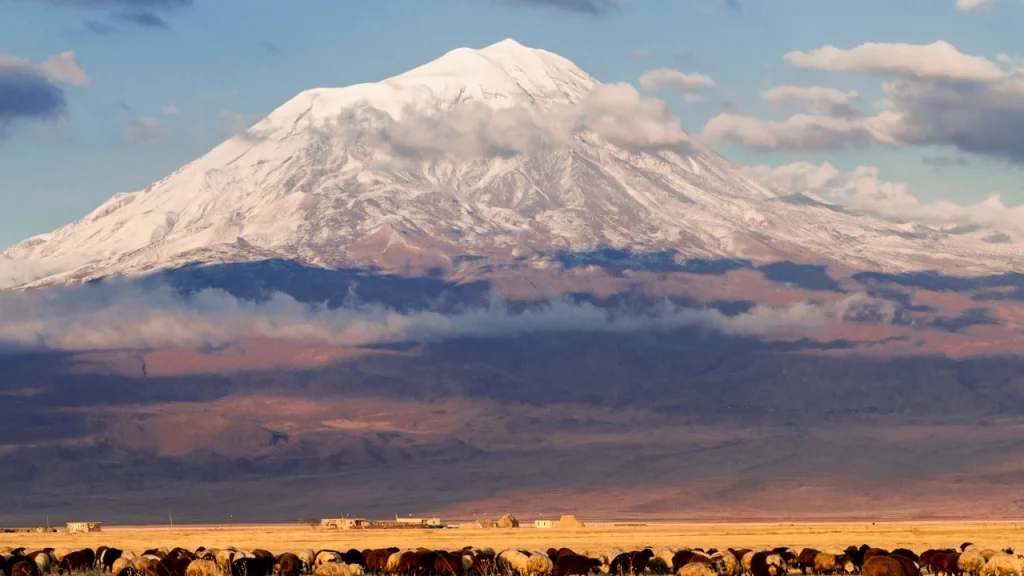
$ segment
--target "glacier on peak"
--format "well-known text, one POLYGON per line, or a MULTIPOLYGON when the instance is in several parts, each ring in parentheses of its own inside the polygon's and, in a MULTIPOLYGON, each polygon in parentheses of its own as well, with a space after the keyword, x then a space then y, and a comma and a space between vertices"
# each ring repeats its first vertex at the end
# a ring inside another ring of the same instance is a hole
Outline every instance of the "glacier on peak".
POLYGON ((116 195, 81 220, 14 246, 3 254, 11 261, 61 263, 60 271, 35 281, 35 285, 84 281, 114 274, 136 275, 189 264, 288 259, 322 267, 371 266, 399 272, 441 268, 469 277, 489 262, 510 263, 608 247, 644 252, 673 251, 683 258, 795 259, 895 270, 957 267, 959 271, 1019 269, 1018 245, 985 243, 986 231, 957 235, 904 233, 888 221, 833 209, 819 203, 790 201, 684 132, 663 101, 644 97, 628 84, 601 84, 564 57, 507 40, 481 49, 456 49, 430 63, 376 83, 304 91, 250 128, 140 192, 116 195))

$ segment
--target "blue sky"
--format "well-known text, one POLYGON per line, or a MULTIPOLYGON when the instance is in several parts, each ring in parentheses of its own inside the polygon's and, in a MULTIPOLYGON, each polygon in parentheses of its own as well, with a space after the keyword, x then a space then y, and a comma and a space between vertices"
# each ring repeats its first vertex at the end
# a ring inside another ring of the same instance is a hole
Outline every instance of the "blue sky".
MULTIPOLYGON (((1024 20, 1024 2, 992 0, 972 10, 957 10, 951 0, 624 0, 465 0, 0 0, 0 60, 15 58, 34 71, 50 58, 70 51, 88 81, 48 68, 54 86, 63 91, 65 107, 50 114, 0 115, 0 248, 79 218, 116 192, 140 190, 230 137, 237 122, 251 124, 304 89, 379 80, 427 62, 458 46, 482 47, 508 37, 564 55, 602 81, 634 83, 648 70, 668 68, 711 76, 717 87, 693 92, 705 101, 687 103, 679 90, 658 91, 689 132, 699 135, 712 118, 724 112, 751 118, 782 120, 798 111, 764 101, 759 93, 776 86, 820 86, 858 92, 865 114, 874 114, 872 103, 887 97, 878 75, 796 67, 783 58, 789 51, 807 52, 830 44, 847 51, 867 42, 925 44, 944 40, 964 54, 1009 62, 1024 55, 1024 41, 1018 31, 1024 20)), ((974 204, 997 192, 1008 206, 1024 203, 1024 181, 1011 136, 995 154, 957 138, 938 135, 856 146, 759 149, 735 134, 710 144, 735 162, 751 165, 827 161, 841 171, 874 165, 882 180, 907 183, 912 194, 923 200, 947 199, 974 204)))

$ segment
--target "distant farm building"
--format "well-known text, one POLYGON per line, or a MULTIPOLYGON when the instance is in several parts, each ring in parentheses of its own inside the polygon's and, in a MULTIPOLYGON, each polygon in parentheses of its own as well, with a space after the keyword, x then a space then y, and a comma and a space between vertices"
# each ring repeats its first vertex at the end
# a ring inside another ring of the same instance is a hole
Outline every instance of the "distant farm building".
POLYGON ((395 523, 403 525, 426 527, 435 526, 440 526, 441 522, 440 518, 401 518, 396 515, 395 519, 395 523))
POLYGON ((70 533, 77 533, 98 532, 102 530, 102 522, 70 522, 66 524, 67 531, 70 533))
POLYGON ((325 519, 321 520, 321 529, 353 529, 364 528, 368 526, 368 521, 364 518, 338 518, 334 519, 325 519))
POLYGON ((539 528, 548 529, 553 528, 554 522, 551 520, 535 520, 535 528, 539 528))

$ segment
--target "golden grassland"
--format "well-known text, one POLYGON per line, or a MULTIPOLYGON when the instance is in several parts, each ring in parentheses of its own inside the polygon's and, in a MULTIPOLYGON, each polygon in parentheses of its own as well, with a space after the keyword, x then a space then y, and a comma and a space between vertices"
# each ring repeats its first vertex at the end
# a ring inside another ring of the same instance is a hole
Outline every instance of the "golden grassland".
POLYGON ((663 547, 768 547, 781 546, 827 548, 867 543, 886 548, 905 547, 920 551, 932 547, 959 546, 964 540, 995 547, 1014 546, 1024 550, 1024 521, 973 522, 785 523, 667 524, 632 526, 593 524, 581 529, 538 529, 531 526, 517 529, 475 529, 327 530, 296 524, 170 526, 105 526, 102 532, 82 534, 52 533, 24 533, 0 534, 0 546, 47 547, 92 547, 103 545, 139 551, 154 547, 223 547, 231 545, 247 549, 262 548, 277 552, 307 548, 358 549, 392 546, 454 549, 469 545, 499 549, 510 547, 537 549, 566 546, 581 551, 600 551, 616 547, 628 549, 646 546, 663 547))

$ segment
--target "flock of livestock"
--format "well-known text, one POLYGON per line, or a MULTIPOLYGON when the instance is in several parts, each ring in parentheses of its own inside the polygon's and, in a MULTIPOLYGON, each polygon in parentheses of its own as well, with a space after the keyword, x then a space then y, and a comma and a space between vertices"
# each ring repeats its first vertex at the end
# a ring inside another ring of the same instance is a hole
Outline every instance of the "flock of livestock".
POLYGON ((276 555, 267 550, 209 549, 150 549, 138 555, 130 551, 102 546, 94 550, 0 548, 2 576, 31 576, 103 574, 118 576, 358 576, 373 574, 379 576, 647 576, 659 575, 694 576, 785 576, 792 573, 823 575, 859 574, 863 576, 1022 576, 1022 558, 1011 549, 995 550, 964 542, 958 549, 929 549, 919 555, 908 549, 883 550, 866 545, 838 550, 793 549, 784 547, 767 550, 729 549, 724 550, 692 548, 595 551, 577 551, 568 548, 541 550, 508 549, 497 553, 493 550, 470 547, 455 551, 419 549, 403 550, 396 548, 339 551, 333 550, 287 552, 276 555))

